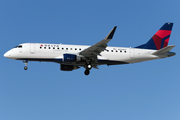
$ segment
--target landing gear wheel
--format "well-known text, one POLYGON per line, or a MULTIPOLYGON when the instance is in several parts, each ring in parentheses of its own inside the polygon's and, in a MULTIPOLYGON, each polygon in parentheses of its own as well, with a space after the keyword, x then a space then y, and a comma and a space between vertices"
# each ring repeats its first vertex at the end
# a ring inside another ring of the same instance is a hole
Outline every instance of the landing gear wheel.
POLYGON ((27 70, 29 68, 26 66, 25 65, 24 70, 27 70))
POLYGON ((85 75, 89 75, 90 72, 87 68, 84 73, 85 75))
POLYGON ((28 69, 27 64, 28 66, 28 60, 23 60, 23 61, 25 64, 24 70, 27 70, 28 69))
POLYGON ((88 66, 87 64, 88 69, 91 69, 92 67, 93 66, 89 64, 88 66))

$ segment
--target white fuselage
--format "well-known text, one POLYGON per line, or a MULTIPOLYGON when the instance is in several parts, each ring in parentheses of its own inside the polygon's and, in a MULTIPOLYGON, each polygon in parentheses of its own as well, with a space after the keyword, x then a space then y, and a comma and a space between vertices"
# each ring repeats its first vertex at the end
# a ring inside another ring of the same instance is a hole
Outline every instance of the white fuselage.
POLYGON ((144 61, 151 60, 173 56, 176 54, 174 52, 170 52, 171 49, 175 47, 175 45, 168 46, 168 44, 173 24, 174 23, 165 23, 147 43, 136 47, 137 48, 113 47, 108 47, 108 43, 112 39, 114 34, 117 27, 117 26, 114 27, 104 39, 95 44, 91 46, 79 45, 54 44, 38 43, 27 43, 21 44, 10 50, 4 54, 4 56, 11 59, 22 60, 25 64, 24 70, 27 70, 28 66, 27 68, 28 61, 42 61, 55 62, 60 64, 60 69, 63 71, 70 71, 75 70, 81 67, 83 67, 86 69, 84 73, 85 75, 89 75, 91 68, 96 68, 97 70, 99 65, 111 65, 126 64, 140 62, 144 61))
MULTIPOLYGON (((5 53, 4 56, 11 59, 21 60, 38 61, 45 61, 54 62, 63 63, 63 54, 67 54, 65 53, 72 54, 77 54, 82 51, 91 46, 77 45, 55 44, 35 43, 25 43, 18 47, 14 48, 5 53)), ((99 54, 97 57, 98 61, 104 61, 103 63, 99 62, 99 64, 97 62, 97 65, 105 64, 123 64, 140 62, 150 60, 161 58, 168 57, 166 54, 161 56, 152 55, 152 53, 156 51, 157 50, 141 49, 134 48, 116 47, 108 47, 102 52, 101 53, 101 57, 99 54), (110 63, 113 61, 115 63, 110 63)), ((70 63, 73 64, 79 64, 77 63, 70 63)))

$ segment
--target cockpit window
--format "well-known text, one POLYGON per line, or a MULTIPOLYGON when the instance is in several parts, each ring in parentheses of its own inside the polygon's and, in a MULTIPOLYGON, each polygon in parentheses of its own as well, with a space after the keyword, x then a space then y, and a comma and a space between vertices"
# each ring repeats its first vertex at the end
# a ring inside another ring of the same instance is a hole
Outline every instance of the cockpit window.
POLYGON ((22 45, 19 45, 14 48, 22 48, 22 45))

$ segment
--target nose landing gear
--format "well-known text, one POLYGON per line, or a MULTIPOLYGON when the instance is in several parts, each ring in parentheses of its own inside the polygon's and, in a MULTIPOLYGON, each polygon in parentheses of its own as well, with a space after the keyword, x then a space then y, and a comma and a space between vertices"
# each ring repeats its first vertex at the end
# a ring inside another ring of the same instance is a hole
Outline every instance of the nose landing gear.
POLYGON ((25 64, 24 70, 27 70, 28 69, 27 64, 28 66, 28 60, 23 60, 23 61, 25 64))
POLYGON ((27 70, 29 68, 26 66, 25 65, 24 70, 27 70))

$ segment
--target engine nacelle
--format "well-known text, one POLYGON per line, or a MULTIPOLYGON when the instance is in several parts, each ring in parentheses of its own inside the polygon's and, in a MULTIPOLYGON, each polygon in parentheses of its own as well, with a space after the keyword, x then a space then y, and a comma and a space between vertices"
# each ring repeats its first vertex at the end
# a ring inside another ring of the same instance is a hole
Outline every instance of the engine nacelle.
POLYGON ((63 71, 70 71, 80 68, 77 66, 71 65, 67 65, 61 64, 60 69, 63 71))
POLYGON ((73 62, 80 61, 82 59, 78 56, 73 54, 64 54, 63 57, 63 61, 66 62, 73 62))

